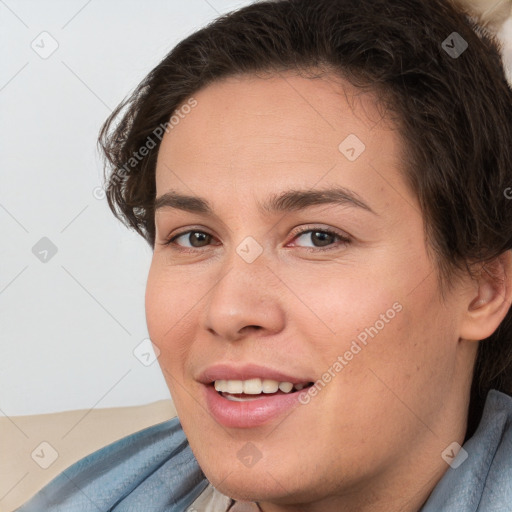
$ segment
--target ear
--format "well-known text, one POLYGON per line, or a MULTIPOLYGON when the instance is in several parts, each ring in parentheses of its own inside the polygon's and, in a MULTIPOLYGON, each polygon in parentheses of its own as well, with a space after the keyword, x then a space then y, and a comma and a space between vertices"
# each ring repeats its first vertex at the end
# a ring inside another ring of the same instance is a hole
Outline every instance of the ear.
POLYGON ((494 260, 485 264, 481 264, 474 279, 472 291, 468 295, 467 308, 464 312, 460 333, 461 339, 478 341, 485 339, 493 334, 505 317, 512 304, 512 251, 510 250, 502 254, 494 260))

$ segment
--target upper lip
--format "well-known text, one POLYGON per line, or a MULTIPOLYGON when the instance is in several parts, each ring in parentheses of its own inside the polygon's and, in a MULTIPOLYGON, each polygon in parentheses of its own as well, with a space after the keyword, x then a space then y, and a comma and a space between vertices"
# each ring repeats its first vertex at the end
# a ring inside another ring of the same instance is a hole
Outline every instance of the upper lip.
POLYGON ((307 383, 315 380, 308 377, 293 376, 272 368, 253 364, 247 364, 236 366, 225 363, 223 364, 216 364, 208 367, 199 374, 197 380, 204 384, 210 384, 217 380, 247 380, 255 378, 268 379, 274 380, 280 382, 289 382, 293 384, 307 383))

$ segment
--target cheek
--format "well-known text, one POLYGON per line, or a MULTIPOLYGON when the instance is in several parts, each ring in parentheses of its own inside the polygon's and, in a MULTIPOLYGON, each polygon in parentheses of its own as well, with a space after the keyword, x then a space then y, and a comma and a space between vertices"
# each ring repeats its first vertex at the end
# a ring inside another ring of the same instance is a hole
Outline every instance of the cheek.
POLYGON ((172 299, 173 294, 170 288, 164 284, 165 280, 153 259, 150 269, 146 285, 145 298, 145 304, 146 322, 151 340, 160 347, 162 335, 168 327, 169 321, 168 315, 172 310, 169 299, 172 299))
MULTIPOLYGON (((193 292, 195 287, 186 285, 178 279, 178 272, 174 271, 172 273, 163 269, 158 262, 153 262, 150 269, 146 286, 145 301, 146 322, 151 340, 160 350, 159 362, 162 368, 173 372, 186 355, 188 338, 184 335, 190 330, 193 313, 192 305, 198 303, 199 299, 197 291, 193 292)), ((167 378, 165 370, 163 375, 167 378)))
MULTIPOLYGON (((441 386, 448 385, 454 360, 457 337, 455 321, 440 301, 435 276, 431 275, 418 287, 416 272, 400 273, 398 267, 392 271, 388 267, 356 276, 349 270, 339 273, 335 280, 331 271, 324 276, 316 275, 314 281, 303 277, 295 282, 294 291, 301 301, 295 301, 293 320, 309 347, 319 371, 336 374, 338 384, 346 390, 366 386, 369 378, 376 380, 377 387, 385 385, 377 381, 380 376, 386 384, 414 392, 422 387, 433 378, 436 384, 430 386, 434 395, 441 386)), ((422 268, 422 274, 427 272, 422 268)))
POLYGON ((190 322, 193 316, 192 303, 197 303, 197 299, 193 296, 193 287, 187 286, 177 279, 178 273, 173 270, 173 274, 155 262, 151 266, 147 282, 145 298, 146 322, 150 338, 160 351, 158 362, 179 415, 186 418, 192 413, 188 410, 187 399, 190 395, 182 393, 185 388, 184 370, 190 349, 190 330, 196 327, 190 322))
MULTIPOLYGON (((350 349, 352 341, 359 339, 363 344, 373 334, 387 331, 400 315, 401 305, 400 287, 387 282, 377 281, 377 276, 366 273, 358 272, 348 265, 342 269, 328 268, 321 272, 316 271, 308 276, 305 272, 300 274, 300 279, 295 276, 293 284, 294 295, 287 304, 293 318, 293 322, 300 324, 299 332, 309 332, 304 341, 316 344, 317 352, 331 357, 350 349)), ((283 277, 287 282, 291 282, 292 275, 283 277)))

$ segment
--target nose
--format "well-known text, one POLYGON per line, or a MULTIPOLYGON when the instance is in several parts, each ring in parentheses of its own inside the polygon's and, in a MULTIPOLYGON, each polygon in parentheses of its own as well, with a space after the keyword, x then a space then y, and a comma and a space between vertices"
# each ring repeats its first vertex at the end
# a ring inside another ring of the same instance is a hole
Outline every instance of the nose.
POLYGON ((263 336, 280 332, 284 328, 285 318, 284 305, 282 301, 286 296, 282 288, 282 284, 271 269, 268 261, 262 255, 250 264, 241 257, 235 253, 226 265, 222 266, 218 279, 207 297, 204 313, 204 328, 214 335, 227 341, 235 341, 248 336, 263 336))

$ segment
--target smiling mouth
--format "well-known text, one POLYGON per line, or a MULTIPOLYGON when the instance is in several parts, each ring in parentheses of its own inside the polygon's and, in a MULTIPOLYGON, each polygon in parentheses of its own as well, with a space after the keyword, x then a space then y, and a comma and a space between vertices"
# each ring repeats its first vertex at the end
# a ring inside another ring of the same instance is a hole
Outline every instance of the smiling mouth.
POLYGON ((296 383, 286 382, 281 382, 270 379, 253 378, 246 380, 217 380, 211 383, 211 384, 220 395, 228 400, 235 401, 251 401, 272 396, 290 394, 300 391, 313 385, 313 382, 296 383))

